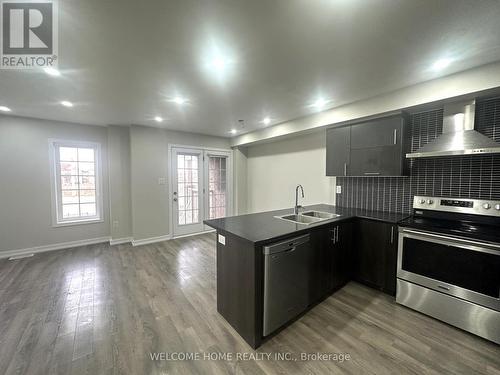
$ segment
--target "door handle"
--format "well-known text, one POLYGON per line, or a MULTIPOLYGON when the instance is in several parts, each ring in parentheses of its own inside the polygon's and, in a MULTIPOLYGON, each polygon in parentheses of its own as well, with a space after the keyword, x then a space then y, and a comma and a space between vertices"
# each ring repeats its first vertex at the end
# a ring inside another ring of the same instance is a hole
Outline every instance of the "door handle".
POLYGON ((394 242, 394 226, 391 226, 391 242, 389 243, 393 244, 394 242))
POLYGON ((364 175, 378 175, 381 173, 379 172, 364 172, 364 175))
POLYGON ((394 145, 397 145, 397 129, 394 129, 394 145))
POLYGON ((347 163, 344 163, 344 176, 347 176, 347 163))

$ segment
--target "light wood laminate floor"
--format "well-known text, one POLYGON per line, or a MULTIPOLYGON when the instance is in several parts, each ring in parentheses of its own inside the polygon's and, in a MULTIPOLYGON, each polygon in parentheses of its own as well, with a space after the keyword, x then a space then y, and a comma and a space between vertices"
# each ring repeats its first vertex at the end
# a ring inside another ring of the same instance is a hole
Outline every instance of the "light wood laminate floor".
POLYGON ((216 311, 215 268, 215 235, 209 234, 137 247, 127 245, 111 246, 103 244, 41 254, 34 257, 15 261, 0 260, 0 374, 220 374, 328 374, 332 373, 375 374, 500 374, 500 347, 394 303, 391 297, 352 282, 259 348, 254 352, 216 311), (183 361, 151 360, 151 353, 177 354, 192 353, 204 354, 230 353, 232 360, 205 360, 183 361), (343 362, 328 360, 299 360, 301 353, 348 353, 352 359, 343 362), (242 358, 242 353, 258 354, 279 352, 291 359, 283 361, 275 358, 255 360, 242 358))

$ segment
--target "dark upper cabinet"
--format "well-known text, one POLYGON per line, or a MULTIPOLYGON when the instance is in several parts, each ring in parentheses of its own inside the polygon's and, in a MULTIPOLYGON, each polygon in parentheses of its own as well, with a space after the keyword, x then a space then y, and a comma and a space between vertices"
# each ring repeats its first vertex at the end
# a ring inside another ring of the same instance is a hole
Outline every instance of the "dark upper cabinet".
POLYGON ((403 175, 404 162, 401 158, 401 151, 398 147, 392 146, 383 146, 383 147, 360 149, 352 149, 350 157, 351 159, 351 164, 349 170, 351 176, 398 176, 403 175))
POLYGON ((401 140, 403 122, 402 117, 398 116, 394 117, 384 118, 353 125, 351 127, 351 149, 363 149, 397 145, 401 140))
POLYGON ((406 116, 399 115, 365 122, 342 128, 332 128, 327 130, 326 153, 326 167, 328 176, 399 176, 406 175, 408 171, 408 164, 405 156, 407 145, 407 133, 406 116))
POLYGON ((332 128, 327 130, 326 135, 326 176, 347 176, 350 163, 350 134, 351 132, 350 127, 342 127, 340 128, 332 128))
POLYGON ((354 239, 355 243, 353 279, 385 292, 395 296, 396 288, 396 271, 397 249, 397 226, 390 224, 371 220, 359 219, 356 223, 356 235, 354 239))

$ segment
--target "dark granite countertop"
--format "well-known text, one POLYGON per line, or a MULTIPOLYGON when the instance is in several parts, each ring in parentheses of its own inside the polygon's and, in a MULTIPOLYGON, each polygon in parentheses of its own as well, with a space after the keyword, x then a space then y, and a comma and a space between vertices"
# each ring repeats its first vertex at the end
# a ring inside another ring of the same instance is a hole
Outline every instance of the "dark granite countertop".
POLYGON ((336 218, 308 225, 298 224, 276 218, 274 217, 293 213, 293 209, 286 209, 243 215, 221 218, 222 219, 205 220, 204 223, 212 228, 230 233, 236 236, 254 243, 262 243, 282 237, 290 235, 298 235, 307 232, 313 228, 355 218, 362 218, 380 221, 395 224, 409 216, 405 214, 366 210, 352 209, 323 204, 307 206, 300 212, 308 210, 314 210, 327 212, 342 215, 336 218))

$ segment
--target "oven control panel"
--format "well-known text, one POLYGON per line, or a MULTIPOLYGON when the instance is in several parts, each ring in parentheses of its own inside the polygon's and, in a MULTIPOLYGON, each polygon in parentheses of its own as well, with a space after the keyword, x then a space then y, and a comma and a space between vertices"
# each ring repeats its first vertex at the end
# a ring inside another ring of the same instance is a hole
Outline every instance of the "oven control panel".
POLYGON ((460 213, 480 215, 495 216, 500 217, 500 201, 486 200, 440 197, 414 196, 413 209, 418 209, 460 213))

